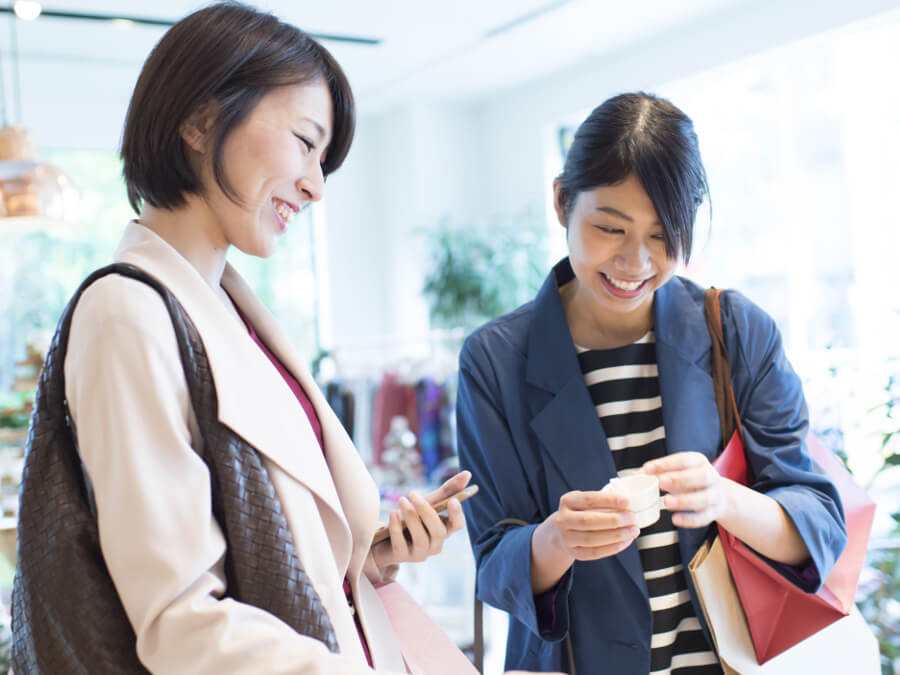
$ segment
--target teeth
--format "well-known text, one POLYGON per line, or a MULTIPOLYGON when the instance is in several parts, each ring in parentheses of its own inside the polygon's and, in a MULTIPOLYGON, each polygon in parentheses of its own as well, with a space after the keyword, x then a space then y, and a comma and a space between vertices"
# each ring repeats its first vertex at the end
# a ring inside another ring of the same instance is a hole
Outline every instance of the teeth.
POLYGON ((633 291, 640 287, 643 281, 627 282, 621 281, 604 274, 607 280, 615 287, 621 290, 628 291, 633 291))
POLYGON ((295 213, 293 209, 292 209, 282 202, 277 202, 275 208, 278 213, 283 220, 288 224, 295 213))

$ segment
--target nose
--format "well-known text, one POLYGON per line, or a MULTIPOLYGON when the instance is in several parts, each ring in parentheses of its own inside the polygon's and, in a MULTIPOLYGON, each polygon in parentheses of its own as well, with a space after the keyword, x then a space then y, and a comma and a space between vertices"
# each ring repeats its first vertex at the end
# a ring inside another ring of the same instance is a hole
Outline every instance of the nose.
POLYGON ((324 190, 325 180, 323 168, 318 162, 313 161, 308 168, 304 171, 304 175, 297 181, 297 189, 305 202, 316 202, 321 200, 324 195, 324 190))
POLYGON ((623 273, 636 276, 647 271, 650 265, 650 250, 641 238, 628 236, 624 240, 620 249, 614 260, 615 267, 623 273))

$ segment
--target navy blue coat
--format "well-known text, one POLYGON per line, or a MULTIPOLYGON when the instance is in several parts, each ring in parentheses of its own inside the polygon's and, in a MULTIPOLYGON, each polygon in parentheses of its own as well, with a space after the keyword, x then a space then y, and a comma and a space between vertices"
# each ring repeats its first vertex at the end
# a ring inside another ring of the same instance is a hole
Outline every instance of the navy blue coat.
MULTIPOLYGON (((530 580, 530 540, 535 527, 558 508, 561 495, 572 490, 600 490, 617 472, 603 429, 585 384, 557 289, 574 276, 566 258, 552 271, 534 301, 485 325, 467 339, 461 354, 457 409, 459 454, 462 468, 470 470, 482 491, 464 505, 477 565, 477 594, 482 600, 510 614, 506 667, 540 671, 569 671, 563 637, 571 635, 578 673, 634 675, 650 671, 651 611, 636 544, 607 559, 575 563, 556 602, 553 633, 540 635, 530 580), (522 519, 532 526, 495 527, 504 518, 522 519)), ((825 579, 847 542, 842 507, 834 485, 813 465, 805 446, 808 416, 800 380, 785 357, 778 328, 767 314, 736 291, 722 293, 722 317, 738 406, 744 426, 746 453, 755 481, 754 488, 776 499, 795 523, 821 579, 825 579)), ((667 452, 700 451, 712 460, 721 450, 721 434, 710 372, 710 340, 704 318, 704 289, 677 276, 656 291, 653 314, 667 452)), ((708 631, 686 568, 709 528, 679 529, 680 548, 694 608, 704 630, 708 631)))

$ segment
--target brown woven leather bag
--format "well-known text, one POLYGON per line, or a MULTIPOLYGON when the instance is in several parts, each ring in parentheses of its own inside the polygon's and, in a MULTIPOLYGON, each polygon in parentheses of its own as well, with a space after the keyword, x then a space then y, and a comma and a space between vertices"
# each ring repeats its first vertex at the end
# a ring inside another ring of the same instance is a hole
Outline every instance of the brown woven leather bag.
POLYGON ((255 449, 218 421, 216 392, 200 335, 178 301, 162 283, 133 265, 114 264, 94 272, 83 282, 64 310, 40 376, 28 440, 20 498, 17 565, 12 598, 12 666, 17 675, 75 673, 89 675, 148 673, 137 658, 135 634, 115 589, 101 553, 92 497, 83 473, 74 428, 67 409, 63 368, 72 314, 82 292, 97 279, 114 272, 146 283, 160 294, 171 317, 193 408, 203 440, 201 455, 209 468, 214 516, 226 537, 226 596, 270 612, 300 633, 320 640, 333 652, 339 651, 332 624, 295 551, 292 536, 269 475, 255 449))

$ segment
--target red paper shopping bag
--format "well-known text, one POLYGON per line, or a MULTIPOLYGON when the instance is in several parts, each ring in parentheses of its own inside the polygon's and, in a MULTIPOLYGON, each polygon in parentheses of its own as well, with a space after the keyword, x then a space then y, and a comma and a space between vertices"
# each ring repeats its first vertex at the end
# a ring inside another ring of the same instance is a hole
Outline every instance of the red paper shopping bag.
MULTIPOLYGON (((843 503, 848 537, 847 547, 817 593, 806 593, 784 577, 765 560, 720 526, 720 539, 747 621, 758 662, 762 664, 851 612, 874 517, 875 504, 832 453, 813 435, 808 434, 807 445, 811 456, 835 484, 843 503)), ((753 484, 744 450, 741 420, 735 397, 728 354, 721 320, 720 291, 711 287, 706 291, 705 302, 706 321, 712 343, 711 362, 714 390, 725 448, 713 464, 721 475, 748 486, 753 484)))
MULTIPOLYGON (((817 593, 812 594, 802 591, 774 569, 766 561, 723 528, 719 527, 723 548, 746 616, 758 662, 762 664, 849 613, 853 606, 855 592, 863 563, 874 516, 875 504, 832 453, 812 433, 806 438, 810 454, 835 484, 843 501, 848 535, 847 547, 817 593)), ((751 483, 742 441, 736 430, 730 442, 714 464, 721 475, 746 485, 751 483)))

